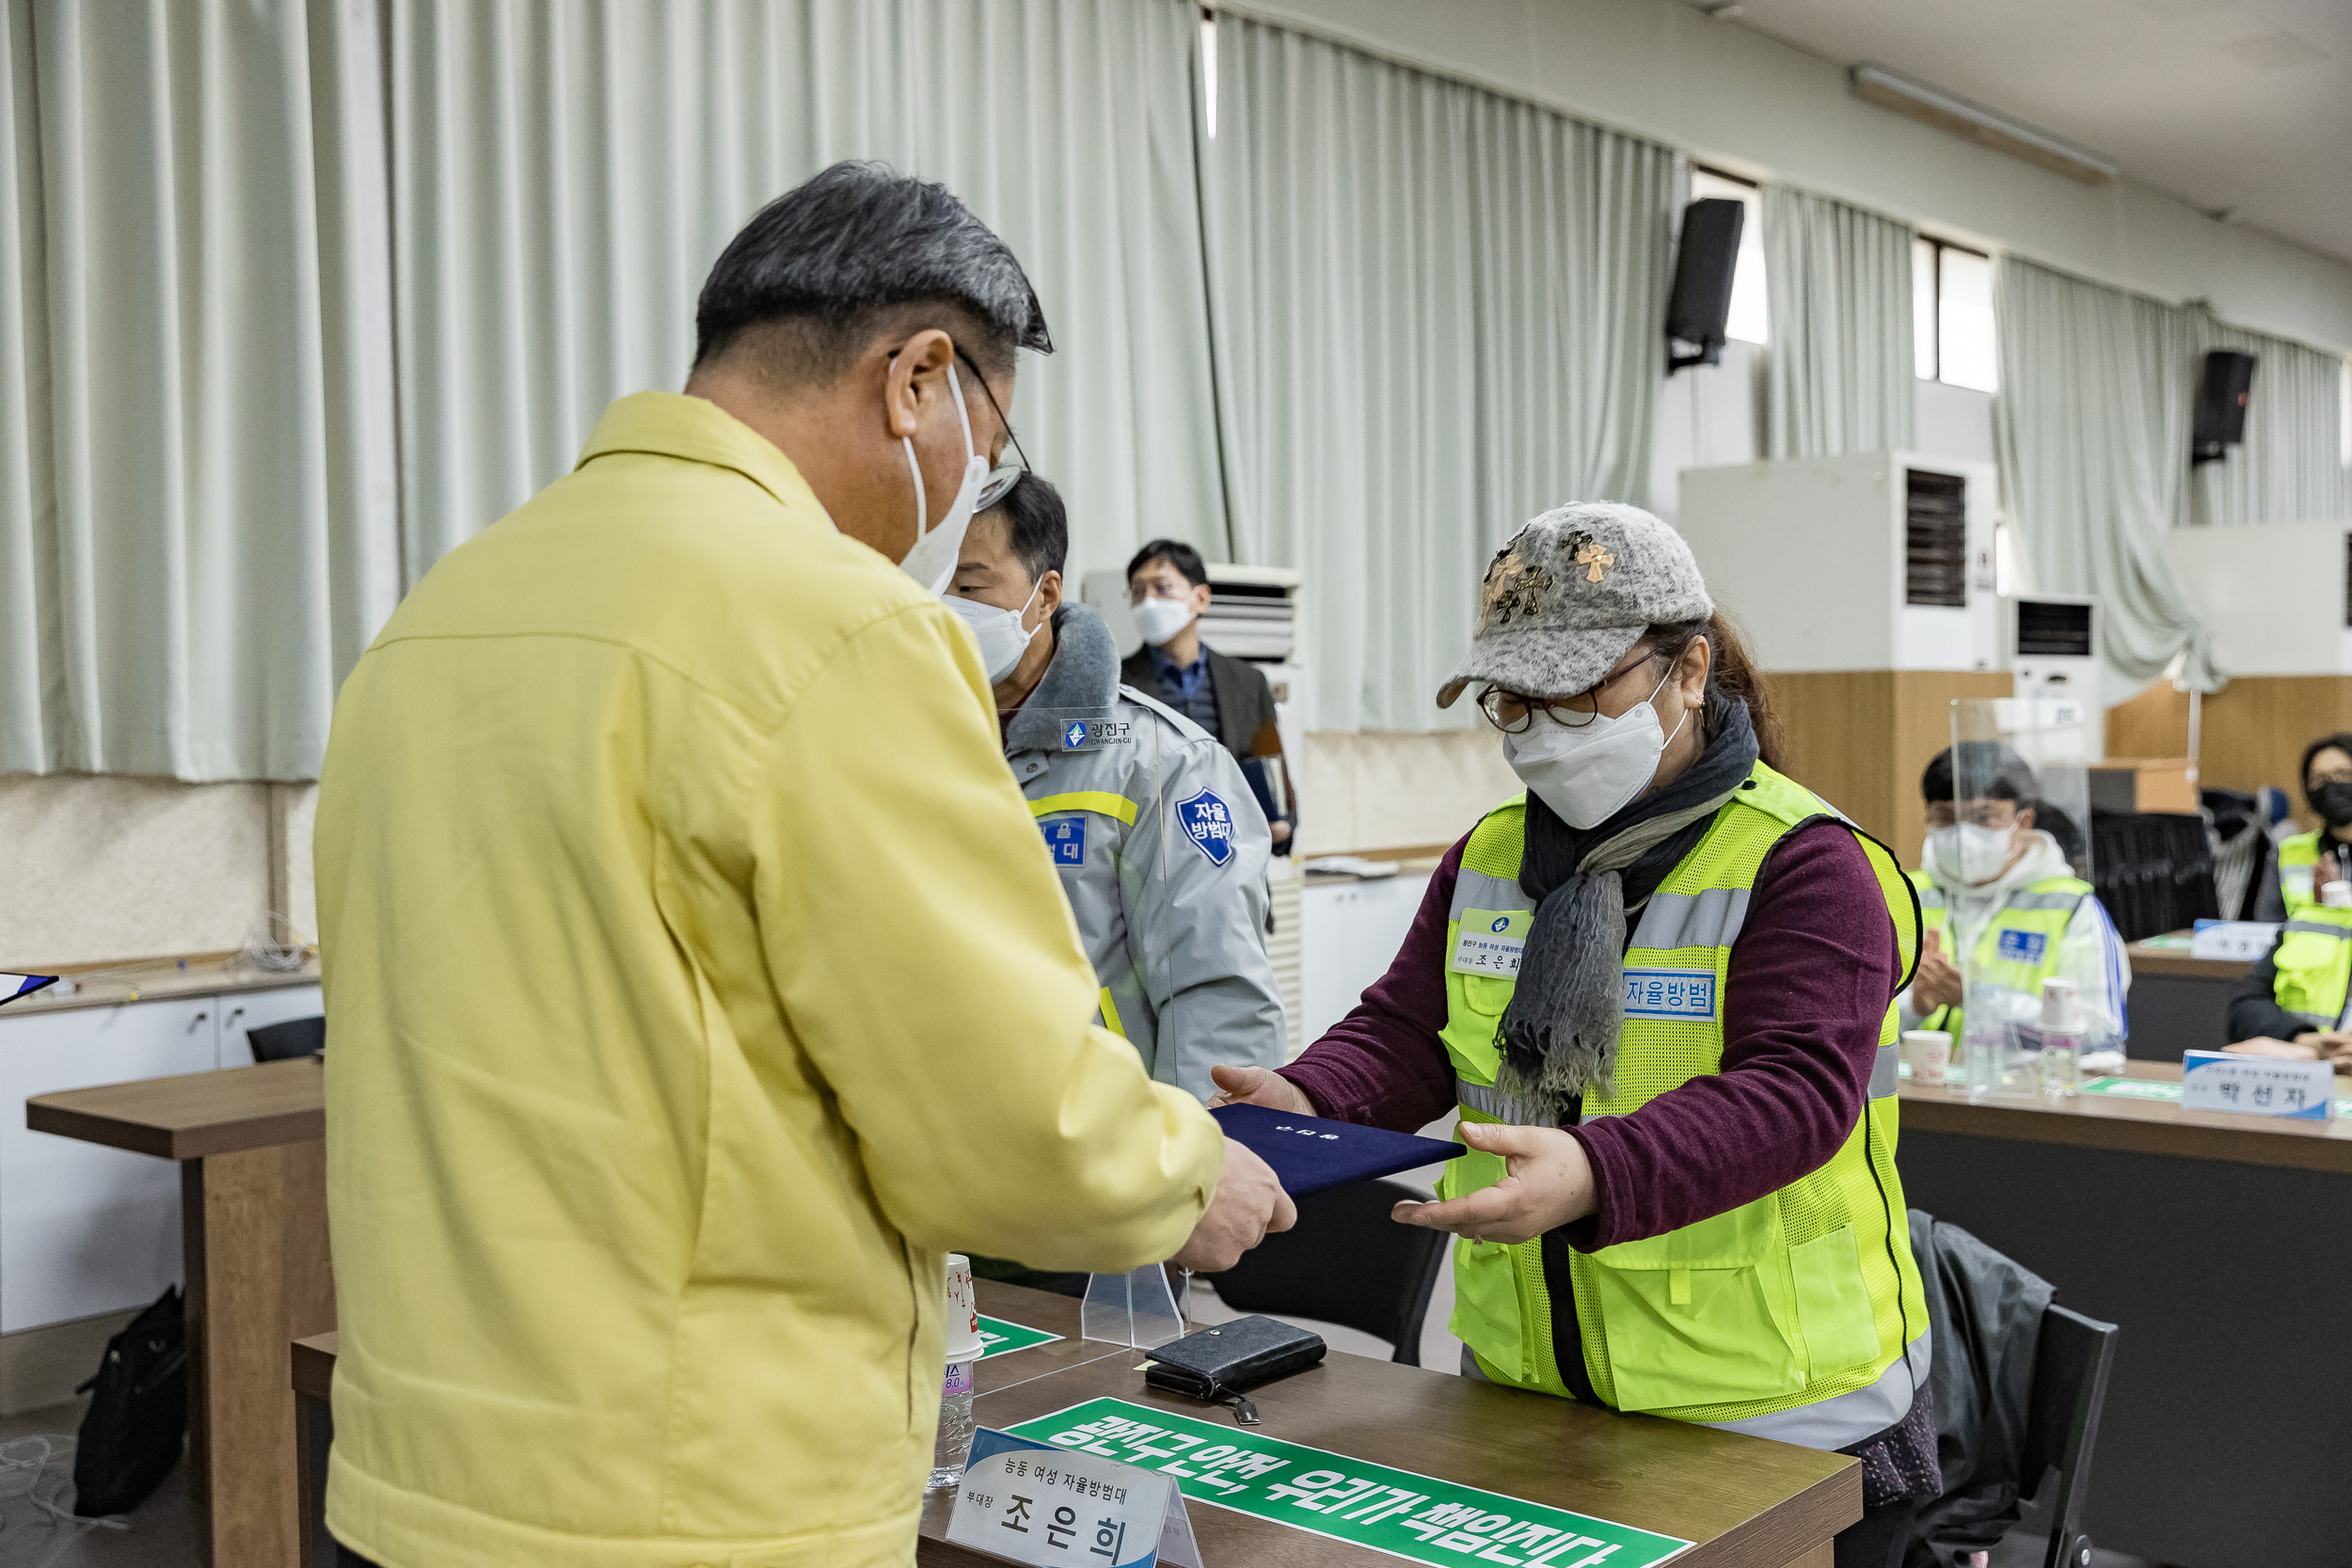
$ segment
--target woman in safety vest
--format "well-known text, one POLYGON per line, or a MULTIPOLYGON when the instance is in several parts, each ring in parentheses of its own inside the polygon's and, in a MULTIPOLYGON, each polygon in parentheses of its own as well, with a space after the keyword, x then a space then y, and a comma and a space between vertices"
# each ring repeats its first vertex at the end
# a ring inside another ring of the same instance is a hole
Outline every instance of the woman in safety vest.
POLYGON ((1458 1108, 1470 1154, 1449 1164, 1438 1203, 1398 1205, 1396 1219, 1454 1232, 1457 1303, 1450 1326, 1466 1343, 1465 1371, 1501 1384, 1862 1456, 1867 1513, 1837 1539, 1839 1564, 1899 1562, 1916 1501, 1940 1492, 1929 1376, 1929 1326, 1896 1167, 1896 994, 1908 978, 1919 930, 1913 891, 1890 853, 1776 768, 1779 740, 1758 681, 1677 533, 1630 506, 1584 502, 1544 514, 1514 536, 1487 569, 1470 650, 1438 697, 1443 707, 1471 685, 1527 792, 1497 806, 1445 856, 1391 968, 1351 1014, 1285 1069, 1216 1069, 1226 1099, 1408 1131, 1458 1108))
POLYGON ((2352 733, 2322 736, 2307 747, 2298 773, 2309 807, 2323 824, 2319 830, 2292 835, 2280 842, 2267 865, 2254 903, 2253 920, 2281 922, 2318 903, 2317 888, 2329 880, 2343 879, 2352 863, 2352 733))
POLYGON ((1962 742, 1958 779, 1950 749, 1931 759, 1921 778, 1929 827, 1921 870, 1913 874, 1926 932, 1916 977, 1899 1001, 1901 1028, 1948 1031, 1957 1045, 1963 1037, 1962 958, 1965 955, 1968 985, 1999 989, 1983 992, 2008 1022, 2035 1023, 2041 1017, 2042 982, 2055 976, 2074 982, 2086 1030, 2084 1052, 2120 1051, 2125 1033, 2129 970, 2122 942, 2088 882, 2076 877, 2064 848, 2044 823, 2040 783, 2022 755, 1994 741, 1962 742))

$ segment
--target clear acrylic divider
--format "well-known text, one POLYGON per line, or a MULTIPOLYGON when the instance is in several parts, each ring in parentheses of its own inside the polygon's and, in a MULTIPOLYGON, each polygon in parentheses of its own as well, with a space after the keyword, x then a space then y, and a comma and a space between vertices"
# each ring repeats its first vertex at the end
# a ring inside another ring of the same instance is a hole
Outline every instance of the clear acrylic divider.
POLYGON ((1082 1307, 1082 1335, 1085 1339, 1151 1350, 1183 1337, 1186 1331, 1183 1309, 1163 1265, 1148 1265, 1124 1275, 1091 1275, 1082 1307))

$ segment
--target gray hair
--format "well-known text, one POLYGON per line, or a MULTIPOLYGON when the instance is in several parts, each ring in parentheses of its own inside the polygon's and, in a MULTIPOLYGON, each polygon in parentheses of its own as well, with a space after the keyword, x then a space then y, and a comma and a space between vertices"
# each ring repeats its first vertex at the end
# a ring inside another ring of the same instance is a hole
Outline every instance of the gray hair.
POLYGON ((790 320, 804 326, 798 357, 803 373, 837 372, 860 350, 881 313, 907 304, 942 304, 966 315, 977 340, 964 345, 993 369, 1009 366, 1018 347, 1049 354, 1053 347, 1037 294, 1010 248, 943 185, 908 177, 879 162, 839 162, 763 208, 726 246, 706 280, 697 307, 697 366, 723 351, 747 327, 790 320))

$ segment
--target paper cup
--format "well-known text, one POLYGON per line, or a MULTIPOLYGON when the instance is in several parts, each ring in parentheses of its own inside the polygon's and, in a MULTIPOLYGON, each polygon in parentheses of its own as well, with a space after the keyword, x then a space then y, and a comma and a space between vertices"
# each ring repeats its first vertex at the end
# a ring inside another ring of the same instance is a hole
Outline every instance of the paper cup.
POLYGON ((2319 890, 2319 902, 2323 907, 2339 909, 2352 908, 2352 882, 2338 880, 2323 884, 2319 890))
POLYGON ((1950 1062, 1952 1042, 1950 1033, 1942 1031, 1916 1030, 1903 1032, 1901 1036, 1901 1053, 1913 1069, 1913 1082, 1925 1085, 1939 1085, 1945 1082, 1950 1062))
POLYGON ((970 1262, 967 1256, 951 1254, 946 1259, 946 1361, 951 1365, 977 1360, 984 1347, 979 1331, 976 1294, 970 1262))

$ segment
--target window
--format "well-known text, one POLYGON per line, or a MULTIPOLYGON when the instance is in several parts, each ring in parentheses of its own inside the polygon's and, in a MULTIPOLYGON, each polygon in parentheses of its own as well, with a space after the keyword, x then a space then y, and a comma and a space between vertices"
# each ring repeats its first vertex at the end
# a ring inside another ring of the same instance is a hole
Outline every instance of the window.
POLYGON ((1914 323, 1915 372, 1919 379, 1935 380, 1988 393, 1997 390, 1997 350, 1994 323, 1992 261, 1985 254, 1921 236, 1914 244, 1914 323))
POLYGON ((1727 338, 1761 344, 1768 341, 1768 313, 1759 193, 1756 185, 1694 166, 1691 171, 1691 199, 1717 198, 1740 200, 1745 207, 1725 330, 1727 338))

